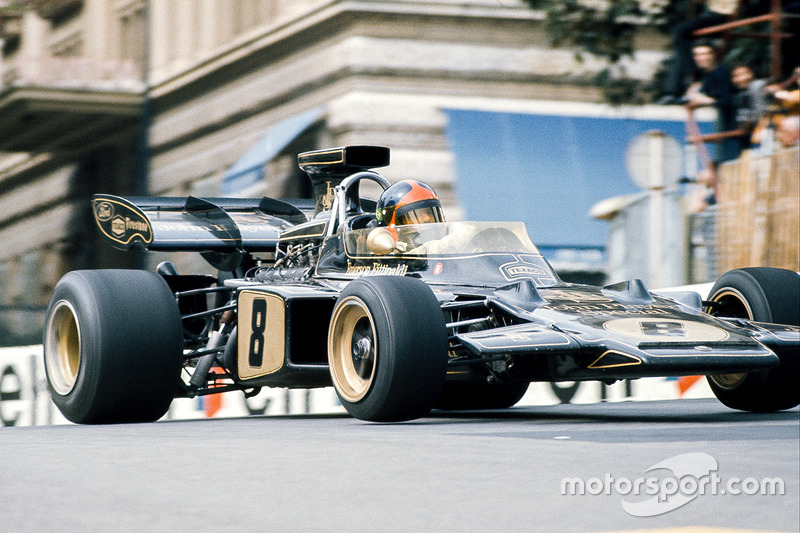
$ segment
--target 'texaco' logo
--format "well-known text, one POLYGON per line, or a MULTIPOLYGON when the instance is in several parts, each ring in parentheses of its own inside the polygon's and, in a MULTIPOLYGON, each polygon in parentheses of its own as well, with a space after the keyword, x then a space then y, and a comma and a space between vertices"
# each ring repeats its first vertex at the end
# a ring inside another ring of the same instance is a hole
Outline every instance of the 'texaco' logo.
POLYGON ((515 261, 503 264, 499 268, 506 280, 511 281, 517 281, 523 279, 532 279, 538 286, 544 280, 552 278, 549 272, 537 264, 525 261, 525 256, 518 256, 515 261))

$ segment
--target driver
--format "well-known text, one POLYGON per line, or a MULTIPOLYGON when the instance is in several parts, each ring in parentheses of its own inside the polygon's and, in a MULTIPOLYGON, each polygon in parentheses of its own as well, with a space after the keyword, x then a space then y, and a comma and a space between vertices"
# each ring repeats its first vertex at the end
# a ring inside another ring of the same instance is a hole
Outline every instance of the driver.
POLYGON ((440 201, 431 187, 417 180, 403 180, 388 187, 381 195, 377 203, 376 218, 379 226, 393 226, 409 224, 418 224, 444 222, 444 217, 440 201))
POLYGON ((440 223, 445 221, 440 201, 431 187, 417 180, 404 180, 393 185, 386 189, 378 200, 376 218, 379 226, 387 226, 403 252, 412 255, 422 255, 448 252, 474 235, 474 226, 462 223, 450 228, 454 233, 447 233, 441 238, 417 242, 418 234, 405 232, 402 236, 395 230, 395 226, 440 223), (406 251, 409 246, 414 248, 406 251))

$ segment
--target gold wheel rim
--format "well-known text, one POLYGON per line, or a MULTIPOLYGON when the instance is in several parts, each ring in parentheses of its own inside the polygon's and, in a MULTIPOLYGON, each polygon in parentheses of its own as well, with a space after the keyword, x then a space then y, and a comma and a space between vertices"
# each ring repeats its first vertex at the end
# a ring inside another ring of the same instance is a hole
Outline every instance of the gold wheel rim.
MULTIPOLYGON (((710 299, 713 302, 726 302, 731 306, 731 310, 729 314, 723 314, 708 312, 714 316, 729 316, 737 318, 744 318, 752 320, 753 316, 752 310, 744 297, 739 291, 728 287, 714 294, 710 299), (743 314, 747 316, 742 317, 743 314)), ((715 385, 724 390, 731 390, 736 388, 742 384, 748 375, 747 373, 731 373, 729 374, 722 374, 710 375, 709 378, 715 385)))
POLYGON ((58 394, 65 395, 73 389, 77 379, 81 358, 81 340, 75 310, 69 302, 62 300, 55 304, 47 322, 45 344, 44 348, 47 374, 51 385, 58 394))
POLYGON ((745 373, 733 373, 729 374, 724 374, 710 375, 709 377, 720 389, 731 390, 737 388, 745 379, 748 375, 745 373))
POLYGON ((347 297, 337 307, 332 318, 328 342, 329 365, 334 386, 342 398, 354 404, 364 398, 373 384, 376 367, 377 340, 373 319, 364 302, 356 297, 347 297))

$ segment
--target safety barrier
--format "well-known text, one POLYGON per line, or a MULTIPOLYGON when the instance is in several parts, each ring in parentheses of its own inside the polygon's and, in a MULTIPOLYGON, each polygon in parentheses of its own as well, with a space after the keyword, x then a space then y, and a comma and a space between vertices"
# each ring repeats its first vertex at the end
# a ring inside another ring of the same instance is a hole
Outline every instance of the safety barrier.
MULTIPOLYGON (((241 417, 253 415, 272 416, 309 414, 345 413, 331 387, 320 389, 265 389, 253 398, 245 398, 240 391, 191 399, 179 399, 174 401, 165 419, 192 419, 208 417, 241 417)), ((0 348, 0 427, 63 424, 68 423, 50 400, 42 360, 42 346, 29 346, 10 348, 0 348)), ((606 385, 599 382, 568 383, 532 383, 523 399, 519 402, 518 406, 551 405, 562 403, 593 403, 603 401, 642 400, 659 400, 683 398, 705 398, 713 396, 704 378, 693 376, 681 378, 648 378, 632 381, 622 381, 612 385, 606 385)))
POLYGON ((768 266, 800 271, 800 175, 800 146, 779 150, 768 156, 761 156, 746 150, 739 159, 725 163, 719 169, 718 199, 715 244, 716 256, 714 262, 717 276, 730 269, 752 266, 768 266))

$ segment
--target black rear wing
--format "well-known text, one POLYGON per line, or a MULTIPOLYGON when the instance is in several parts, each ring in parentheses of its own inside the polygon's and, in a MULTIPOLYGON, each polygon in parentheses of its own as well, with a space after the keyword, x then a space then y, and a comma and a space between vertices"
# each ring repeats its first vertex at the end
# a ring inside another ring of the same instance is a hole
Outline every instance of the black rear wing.
POLYGON ((297 224, 306 222, 315 209, 313 200, 294 200, 289 202, 266 197, 259 199, 176 197, 120 197, 98 193, 92 197, 92 206, 95 223, 106 241, 116 248, 127 250, 133 248, 161 251, 185 251, 229 253, 248 252, 271 252, 276 248, 281 233, 297 224))

